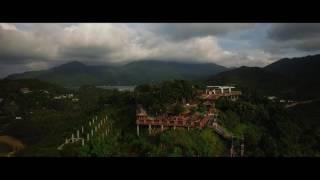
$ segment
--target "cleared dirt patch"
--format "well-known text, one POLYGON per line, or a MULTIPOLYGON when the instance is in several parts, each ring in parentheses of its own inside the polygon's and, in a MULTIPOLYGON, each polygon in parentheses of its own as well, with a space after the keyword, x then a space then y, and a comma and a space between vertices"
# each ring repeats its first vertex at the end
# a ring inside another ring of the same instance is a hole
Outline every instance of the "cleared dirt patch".
POLYGON ((11 147, 12 148, 12 152, 14 153, 19 151, 23 149, 25 148, 23 147, 25 147, 21 141, 13 137, 9 136, 0 136, 0 142, 1 144, 5 144, 11 147))

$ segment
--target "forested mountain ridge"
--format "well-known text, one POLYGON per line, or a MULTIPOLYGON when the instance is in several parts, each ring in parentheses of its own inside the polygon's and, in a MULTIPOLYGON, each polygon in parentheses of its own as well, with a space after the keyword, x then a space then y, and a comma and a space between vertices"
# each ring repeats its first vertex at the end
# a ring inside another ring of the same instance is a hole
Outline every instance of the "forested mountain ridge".
POLYGON ((123 65, 112 65, 90 66, 76 61, 64 64, 47 70, 26 72, 25 73, 9 75, 6 79, 26 79, 31 78, 38 79, 58 84, 64 86, 98 85, 134 85, 146 83, 177 79, 198 80, 202 79, 210 75, 218 73, 227 70, 227 68, 211 63, 186 63, 166 61, 146 60, 133 62, 123 65))
POLYGON ((316 77, 320 77, 320 73, 318 70, 320 67, 320 55, 316 55, 310 56, 289 59, 288 58, 282 59, 262 68, 256 67, 242 67, 223 72, 216 75, 214 75, 207 79, 207 82, 211 84, 233 84, 245 88, 250 88, 262 93, 266 95, 272 95, 281 96, 286 98, 301 99, 313 99, 319 97, 320 85, 320 79, 316 77))

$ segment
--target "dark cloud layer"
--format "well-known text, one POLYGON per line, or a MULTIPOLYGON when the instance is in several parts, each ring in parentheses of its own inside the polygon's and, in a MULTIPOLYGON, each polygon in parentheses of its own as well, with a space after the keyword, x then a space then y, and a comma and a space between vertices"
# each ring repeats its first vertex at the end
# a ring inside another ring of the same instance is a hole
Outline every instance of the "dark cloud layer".
POLYGON ((163 23, 159 24, 153 23, 130 23, 126 24, 118 23, 42 23, 34 24, 30 23, 14 24, 0 23, 0 66, 1 70, 0 77, 21 71, 42 69, 74 60, 80 61, 91 64, 101 64, 116 63, 120 64, 132 61, 148 59, 200 62, 210 62, 230 67, 246 65, 247 66, 263 66, 271 63, 279 57, 289 56, 298 52, 312 52, 320 49, 320 41, 317 37, 320 33, 320 24, 267 24, 245 23, 163 23))
POLYGON ((285 23, 283 24, 273 24, 270 29, 268 33, 268 37, 274 42, 270 43, 270 46, 272 46, 275 48, 293 48, 304 51, 315 51, 320 49, 320 41, 318 37, 320 36, 320 24, 318 23, 285 23))
POLYGON ((108 50, 107 48, 99 46, 92 46, 94 45, 88 46, 79 46, 73 45, 75 46, 61 48, 60 51, 60 56, 64 58, 64 59, 79 60, 95 60, 104 59, 106 56, 106 54, 109 54, 111 50, 108 50))
POLYGON ((318 23, 287 23, 283 24, 273 24, 273 25, 268 34, 271 39, 278 41, 284 41, 301 39, 305 39, 314 38, 318 35, 320 34, 320 24, 318 23))
POLYGON ((207 35, 221 36, 226 34, 230 32, 238 31, 243 29, 247 29, 251 27, 255 24, 241 23, 168 23, 166 24, 150 24, 146 27, 148 27, 154 31, 174 40, 183 40, 188 39, 194 37, 209 36, 207 35))
POLYGON ((0 28, 0 56, 1 64, 24 64, 30 62, 45 60, 50 59, 53 53, 51 49, 51 42, 42 38, 48 36, 48 35, 40 37, 37 33, 32 33, 16 30, 18 29, 12 29, 2 25, 0 28))

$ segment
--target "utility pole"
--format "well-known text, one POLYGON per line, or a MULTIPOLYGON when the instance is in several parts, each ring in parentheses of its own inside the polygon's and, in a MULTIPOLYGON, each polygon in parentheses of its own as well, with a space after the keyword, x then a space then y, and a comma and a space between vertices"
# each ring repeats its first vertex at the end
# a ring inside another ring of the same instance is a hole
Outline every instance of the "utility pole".
POLYGON ((232 151, 234 150, 233 143, 233 134, 232 136, 232 141, 230 151, 230 157, 233 157, 234 152, 232 151))
POLYGON ((149 125, 149 134, 150 136, 152 132, 152 128, 150 123, 149 125))
POLYGON ((242 134, 242 138, 241 149, 241 157, 245 156, 244 155, 244 136, 242 134))
POLYGON ((137 136, 139 136, 139 125, 137 125, 137 136))

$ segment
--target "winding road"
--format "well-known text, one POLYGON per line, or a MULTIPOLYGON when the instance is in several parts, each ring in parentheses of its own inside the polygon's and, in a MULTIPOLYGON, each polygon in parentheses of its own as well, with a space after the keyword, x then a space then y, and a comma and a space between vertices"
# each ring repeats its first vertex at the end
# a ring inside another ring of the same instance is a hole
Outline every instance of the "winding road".
POLYGON ((285 108, 290 108, 298 105, 311 103, 317 101, 319 101, 320 99, 312 99, 314 100, 309 100, 296 102, 289 104, 285 105, 285 108))

